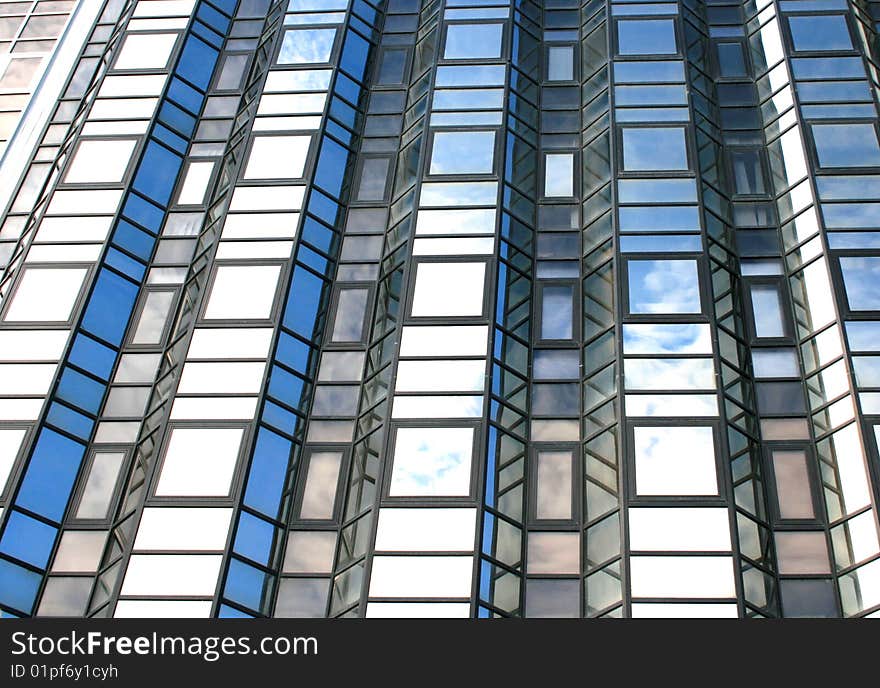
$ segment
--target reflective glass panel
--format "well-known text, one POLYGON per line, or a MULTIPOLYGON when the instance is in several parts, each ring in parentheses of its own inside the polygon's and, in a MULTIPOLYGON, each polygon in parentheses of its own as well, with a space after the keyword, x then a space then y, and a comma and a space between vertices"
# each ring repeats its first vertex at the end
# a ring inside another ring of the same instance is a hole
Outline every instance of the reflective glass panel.
POLYGON ((393 458, 393 467, 389 492, 390 496, 466 496, 470 494, 472 453, 474 441, 474 428, 401 427, 397 430, 393 458))

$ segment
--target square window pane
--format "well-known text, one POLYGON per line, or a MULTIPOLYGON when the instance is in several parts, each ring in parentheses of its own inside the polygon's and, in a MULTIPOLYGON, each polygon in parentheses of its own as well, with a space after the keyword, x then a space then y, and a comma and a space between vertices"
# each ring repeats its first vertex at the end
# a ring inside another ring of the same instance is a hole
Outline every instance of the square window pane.
POLYGON ((716 470, 714 435, 712 427, 703 426, 655 427, 634 427, 634 443, 636 492, 639 496, 654 495, 718 495, 718 485, 716 470))
POLYGON ((176 427, 171 431, 156 491, 156 496, 226 496, 229 492, 238 457, 243 432, 242 428, 198 428, 176 427))
POLYGON ((701 312, 701 304, 697 263, 693 260, 633 260, 628 262, 629 294, 629 311, 634 314, 662 314, 695 313, 701 312))
POLYGON ((581 618, 580 608, 579 580, 557 579, 528 579, 526 583, 526 618, 581 618))
POLYGON ((793 574, 827 574, 831 573, 826 540, 824 531, 816 532, 775 532, 776 551, 780 574, 786 575, 793 574))
POLYGON ((254 266, 246 265, 222 265, 217 268, 204 316, 207 319, 264 319, 270 317, 275 298, 281 267, 277 265, 254 266))
POLYGON ((106 531, 100 530, 93 531, 65 531, 62 536, 52 566, 53 572, 93 572, 98 570, 107 535, 106 531))
POLYGON ((797 377, 801 374, 795 349, 783 348, 762 348, 752 350, 752 358, 755 377, 797 377))
POLYGON ((472 174, 490 174, 494 171, 495 131, 439 131, 434 134, 430 167, 429 173, 433 175, 472 174))
POLYGON ((677 52, 674 21, 670 19, 653 20, 618 20, 617 27, 619 54, 624 55, 674 54, 677 52))
POLYGON ((462 317, 483 315, 484 285, 486 265, 478 262, 456 263, 418 263, 412 302, 412 317, 462 317))
POLYGON ((447 28, 446 41, 444 55, 444 59, 484 59, 499 58, 501 54, 503 30, 503 24, 450 24, 447 28))
POLYGON ((552 532, 531 532, 528 536, 527 559, 527 571, 531 574, 541 573, 552 574, 580 574, 580 533, 552 532))
POLYGON ((283 568, 283 572, 290 573, 332 573, 337 538, 335 531, 296 531, 289 533, 283 568))
POLYGON ((471 468, 474 439, 474 428, 438 428, 428 427, 418 428, 405 427, 397 429, 393 458, 393 465, 389 496, 469 496, 471 488, 471 468))
POLYGON ((630 127, 622 129, 624 170, 629 171, 688 170, 688 160, 684 127, 630 127))
POLYGON ((297 179, 302 177, 311 141, 311 136, 298 135, 300 136, 258 136, 254 138, 244 176, 245 179, 297 179))

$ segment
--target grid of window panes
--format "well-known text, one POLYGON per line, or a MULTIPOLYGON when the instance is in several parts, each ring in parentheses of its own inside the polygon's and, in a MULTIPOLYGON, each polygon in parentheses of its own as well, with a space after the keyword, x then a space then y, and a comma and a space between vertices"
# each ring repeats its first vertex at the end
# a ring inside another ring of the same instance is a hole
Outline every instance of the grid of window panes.
POLYGON ((76 4, 76 0, 45 0, 31 1, 7 0, 0 3, 0 156, 4 150, 34 89, 50 58, 76 4))
MULTIPOLYGON (((880 148, 872 18, 842 0, 733 2, 316 0, 110 0, 102 12, 25 171, 0 230, 0 384, 0 614, 13 616, 432 617, 862 616, 880 612, 876 461, 880 436, 880 299, 875 283, 880 271, 880 148)), ((66 17, 72 3, 0 3, 0 27, 13 59, 32 59, 55 38, 25 32, 35 17, 66 17)))

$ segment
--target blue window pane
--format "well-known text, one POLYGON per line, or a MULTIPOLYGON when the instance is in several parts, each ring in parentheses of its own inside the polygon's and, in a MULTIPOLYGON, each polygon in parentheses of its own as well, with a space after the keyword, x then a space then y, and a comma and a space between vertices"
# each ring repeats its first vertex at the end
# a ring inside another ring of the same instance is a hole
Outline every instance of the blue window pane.
POLYGON ((877 287, 880 282, 880 257, 869 256, 867 257, 840 257, 840 264, 846 291, 847 300, 851 309, 856 311, 873 310, 880 310, 880 291, 877 287))
POLYGON ((97 280, 83 320, 83 326, 91 333, 109 342, 118 346, 122 339, 131 314, 138 291, 137 287, 127 280, 106 269, 102 269, 97 280))
MULTIPOLYGON (((361 91, 361 86, 344 74, 339 72, 333 90, 335 94, 340 96, 352 103, 357 103, 360 97, 361 91)), ((345 60, 345 48, 343 51, 343 63, 345 60)))
POLYGON ((370 43, 354 32, 349 31, 346 35, 340 61, 340 67, 357 79, 362 80, 368 62, 370 43))
POLYGON ((570 339, 573 335, 573 320, 574 290, 573 286, 561 285, 557 286, 545 286, 542 292, 541 338, 557 340, 570 339))
POLYGON ((85 452, 85 446, 49 429, 43 428, 37 440, 32 457, 22 482, 16 503, 22 507, 55 521, 61 521, 85 452))
POLYGON ((314 331, 318 310, 320 305, 323 281, 315 275, 302 268, 296 267, 290 289, 290 295, 286 305, 283 324, 296 333, 311 339, 314 331))
POLYGON ((447 59, 489 59, 501 57, 503 30, 503 24, 450 24, 447 29, 446 42, 443 57, 447 59))
POLYGON ((47 564, 58 532, 56 528, 17 511, 9 514, 0 544, 0 549, 3 553, 40 568, 45 568, 47 564))
POLYGON ((309 346, 303 342, 283 332, 279 338, 276 353, 276 358, 281 362, 294 369, 301 371, 305 371, 308 363, 309 354, 311 350, 309 346))
POLYGON ((230 562, 224 592, 224 596, 230 600, 261 613, 267 613, 272 593, 272 577, 262 571, 239 560, 233 558, 230 562))
POLYGON ((249 507, 275 519, 278 515, 288 466, 292 443, 279 435, 262 427, 258 433, 243 502, 249 507))
POLYGON ((315 173, 315 183, 329 193, 335 194, 338 198, 341 191, 349 155, 349 151, 333 141, 325 137, 323 141, 315 173))
POLYGON ((193 88, 176 77, 174 77, 168 90, 168 96, 194 114, 199 114, 204 100, 204 96, 193 88))
POLYGON ((111 248, 107 253, 105 260, 106 264, 123 273, 132 279, 138 281, 142 280, 146 268, 144 264, 122 253, 115 248, 111 248))
POLYGON ((299 420, 298 416, 274 403, 267 400, 264 406, 261 417, 262 422, 286 433, 292 435, 295 433, 297 424, 299 420))
POLYGON ((618 20, 617 25, 618 47, 620 55, 676 54, 677 50, 673 19, 653 19, 651 20, 618 20))
POLYGON ((302 379, 276 365, 272 367, 269 378, 268 385, 268 392, 272 397, 285 403, 290 406, 298 406, 304 383, 302 379))
POLYGON ((867 123, 849 123, 845 124, 815 124, 811 125, 820 167, 852 167, 880 165, 880 147, 874 125, 867 123))
POLYGON ((191 83, 205 91, 211 80, 218 56, 218 51, 203 41, 194 36, 190 36, 184 46, 175 72, 191 83))
POLYGON ((225 33, 229 25, 229 19, 206 3, 201 3, 197 13, 197 17, 220 33, 225 33))
POLYGON ((155 244, 155 237, 137 228, 124 220, 120 220, 113 236, 113 243, 145 261, 149 261, 155 244))
POLYGON ((220 618, 256 618, 252 615, 226 605, 221 605, 219 609, 218 616, 220 618))
POLYGON ((337 29, 333 28, 323 28, 319 29, 292 29, 285 32, 277 62, 279 64, 321 64, 328 63, 330 59, 337 29))
POLYGON ((33 607, 40 584, 43 576, 4 559, 0 559, 0 602, 26 613, 30 613, 33 607))
POLYGON ((624 169, 628 171, 688 170, 688 162, 684 127, 629 127, 622 130, 624 169))
POLYGON ((310 213, 323 220, 329 225, 334 226, 338 218, 340 208, 337 203, 316 189, 312 189, 309 198, 307 209, 310 213))
POLYGON ((335 235, 332 231, 312 218, 306 218, 301 233, 303 239, 313 246, 325 252, 329 252, 335 235))
POLYGON ((69 362, 103 379, 108 380, 116 360, 117 352, 80 332, 75 339, 69 355, 69 362))
POLYGON ((106 386, 70 368, 66 368, 61 376, 56 393, 59 398, 93 414, 98 414, 106 386))
POLYGON ((698 206, 633 206, 620 208, 619 213, 620 230, 638 232, 657 232, 700 231, 700 226, 698 206))
POLYGON ((65 431, 80 438, 84 441, 88 441, 95 423, 93 419, 59 402, 53 402, 50 406, 46 418, 47 422, 55 427, 65 431))
POLYGON ((164 217, 164 212, 154 204, 135 194, 130 194, 123 209, 124 215, 141 226, 154 233, 158 234, 160 228, 164 217))
POLYGON ((161 204, 167 204, 176 181, 182 162, 181 157, 163 146, 151 141, 146 150, 133 184, 133 188, 157 202, 161 204))
POLYGON ((240 516, 233 548, 236 553, 264 565, 268 565, 276 543, 278 531, 272 524, 249 513, 242 512, 240 516))
POLYGON ((196 118, 187 113, 183 110, 172 103, 166 102, 160 110, 160 121, 175 130, 189 137, 194 130, 196 122, 196 118))
POLYGON ((697 264, 695 260, 632 260, 628 262, 629 311, 635 314, 656 314, 699 313, 701 309, 697 264))
POLYGON ((818 16, 803 16, 789 17, 789 24, 791 31, 794 49, 800 51, 822 51, 847 50, 852 48, 852 42, 844 15, 822 15, 818 16))

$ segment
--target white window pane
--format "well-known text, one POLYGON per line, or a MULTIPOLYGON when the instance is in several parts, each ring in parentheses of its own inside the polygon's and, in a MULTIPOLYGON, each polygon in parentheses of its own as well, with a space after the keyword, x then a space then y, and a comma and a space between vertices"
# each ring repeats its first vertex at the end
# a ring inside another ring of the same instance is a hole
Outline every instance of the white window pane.
POLYGON ((711 598, 735 597, 735 588, 732 559, 727 557, 691 556, 687 557, 665 556, 632 556, 630 561, 632 597, 711 598))
POLYGON ((303 172, 311 141, 311 136, 258 136, 254 138, 244 176, 245 179, 294 179, 302 177, 303 172))
POLYGON ((302 29, 287 30, 284 35, 278 59, 278 64, 294 64, 327 63, 330 58, 336 34, 336 28, 302 29))
POLYGON ((657 603, 632 603, 632 618, 738 618, 737 604, 729 603, 725 604, 711 603, 696 604, 680 603, 661 604, 657 603))
POLYGON ((694 358, 688 359, 673 358, 669 359, 625 359, 625 386, 627 390, 678 389, 695 389, 710 390, 715 388, 714 364, 711 358, 694 358))
POLYGON ((482 414, 483 402, 483 396, 395 396, 393 402, 392 418, 468 418, 477 417, 482 414))
POLYGON ((636 477, 636 492, 640 495, 714 495, 718 493, 713 435, 713 428, 704 426, 653 427, 634 427, 634 446, 636 477))
POLYGON ((93 531, 64 531, 52 567, 52 572, 94 572, 98 569, 106 540, 107 532, 102 530, 93 531))
POLYGON ((219 555, 154 555, 136 554, 131 556, 121 591, 121 595, 178 595, 213 596, 223 557, 219 555))
POLYGON ((253 418, 256 410, 257 397, 194 397, 190 398, 179 397, 173 402, 170 418, 174 420, 220 420, 225 419, 248 420, 253 418))
POLYGON ((129 34, 125 39, 114 67, 118 69, 160 69, 165 68, 179 33, 161 33, 159 34, 129 34))
POLYGON ((21 395, 46 394, 49 390, 56 368, 56 364, 0 364, 0 395, 21 395))
POLYGON ((400 356, 481 356, 486 355, 488 330, 487 326, 481 325, 473 326, 438 326, 404 327, 401 340, 400 351, 400 356))
POLYGON ((242 428, 189 428, 177 427, 172 430, 156 490, 157 496, 226 496, 229 492, 238 457, 243 432, 242 428))
POLYGON ((454 209, 452 210, 420 210, 417 216, 416 235, 451 234, 493 234, 495 230, 496 209, 454 209))
POLYGON ((136 141, 131 138, 121 140, 83 140, 79 145, 65 176, 65 181, 69 183, 114 183, 122 181, 124 174, 129 165, 136 141))
POLYGON ((173 291, 164 290, 162 291, 151 291, 147 293, 143 307, 140 312, 131 343, 138 344, 158 344, 162 339, 169 311, 176 295, 173 291))
POLYGON ((370 602, 367 606, 366 618, 470 618, 470 603, 398 603, 370 602))
POLYGON ((569 519, 573 517, 572 510, 573 459, 571 451, 541 451, 536 454, 537 468, 536 472, 535 515, 537 519, 569 519))
POLYGON ((89 469, 89 474, 76 511, 76 517, 83 519, 101 519, 106 517, 115 488, 117 480, 125 455, 121 452, 97 452, 89 469))
POLYGON ((265 366, 265 362, 222 362, 218 363, 196 362, 187 362, 184 366, 177 391, 182 394, 196 393, 209 394, 219 393, 236 394, 257 394, 260 390, 265 366))
POLYGON ((397 429, 390 490, 390 496, 466 496, 470 494, 472 456, 474 437, 474 428, 407 428, 397 429))
POLYGON ((0 431, 0 494, 2 494, 5 485, 22 442, 26 433, 25 428, 2 428, 0 431))
POLYGON ((655 508, 629 508, 629 524, 630 546, 632 550, 657 551, 727 551, 731 549, 729 514, 726 508, 659 507, 655 508))
POLYGON ((214 168, 215 162, 193 161, 188 164, 184 178, 183 184, 177 202, 180 205, 200 205, 204 203, 206 190, 214 168))
POLYGON ((231 359, 242 358, 265 358, 268 354, 271 343, 273 330, 269 328, 197 328, 194 332, 186 359, 213 358, 231 359))
POLYGON ((283 210, 299 210, 302 206, 305 186, 272 186, 264 187, 258 186, 248 187, 236 187, 229 207, 230 211, 243 211, 256 210, 260 211, 283 210))
POLYGON ((114 618, 209 618, 211 613, 212 601, 186 600, 119 600, 114 612, 114 618))
POLYGON ((382 508, 379 514, 375 550, 383 551, 473 551, 476 525, 476 510, 471 508, 382 508))
POLYGON ((134 550, 221 550, 225 548, 232 515, 232 508, 158 507, 160 508, 144 508, 134 545, 134 550))
POLYGON ((369 590, 369 595, 373 597, 469 597, 471 592, 471 582, 473 567, 473 557, 427 556, 420 557, 392 556, 378 556, 374 558, 369 590))
POLYGON ((537 533, 533 532, 528 534, 527 565, 528 573, 533 574, 539 573, 554 574, 580 574, 580 533, 550 532, 537 533))
POLYGON ((0 332, 0 360, 8 361, 47 360, 58 360, 61 356, 68 338, 69 332, 65 330, 6 330, 0 332))
POLYGON ((205 319, 264 319, 270 317, 275 298, 281 267, 277 265, 258 266, 242 265, 223 265, 218 267, 205 312, 205 319))
POLYGON ((712 354, 711 332, 709 324, 655 324, 623 324, 624 354, 712 354))
POLYGON ((7 322, 34 321, 48 322, 55 321, 67 321, 70 317, 73 306, 78 296, 87 271, 85 268, 34 268, 25 270, 4 317, 7 322))
POLYGON ((297 531, 289 533, 283 568, 284 573, 331 573, 333 568, 337 537, 335 531, 297 531))
POLYGON ((465 316, 479 316, 483 313, 485 263, 422 263, 417 266, 416 280, 412 303, 412 315, 416 317, 465 316))
POLYGON ((485 385, 485 362, 481 360, 449 361, 439 360, 435 361, 399 361, 395 389, 400 392, 413 391, 482 391, 485 385))
POLYGON ((299 515, 301 519, 329 519, 333 517, 340 469, 342 460, 342 452, 314 452, 309 455, 308 468, 299 515))

